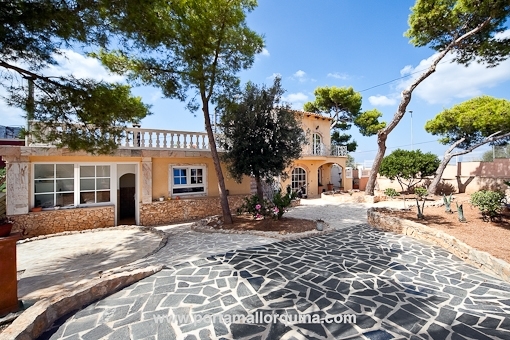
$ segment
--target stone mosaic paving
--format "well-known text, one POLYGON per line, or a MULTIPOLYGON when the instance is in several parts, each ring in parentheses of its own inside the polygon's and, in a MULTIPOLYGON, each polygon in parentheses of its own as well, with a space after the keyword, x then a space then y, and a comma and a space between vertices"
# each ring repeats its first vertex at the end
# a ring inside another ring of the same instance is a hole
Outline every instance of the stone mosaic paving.
POLYGON ((318 237, 274 243, 174 265, 78 312, 62 324, 49 338, 54 339, 232 339, 330 339, 334 338, 365 339, 510 339, 510 284, 503 283, 466 264, 451 254, 439 248, 402 236, 377 231, 366 225, 360 225, 318 237), (153 316, 182 315, 223 315, 226 320, 228 315, 239 314, 248 315, 286 312, 291 315, 317 313, 323 321, 332 315, 356 314, 356 324, 342 323, 305 323, 291 324, 282 322, 249 324, 222 322, 217 318, 196 323, 155 321, 153 316))

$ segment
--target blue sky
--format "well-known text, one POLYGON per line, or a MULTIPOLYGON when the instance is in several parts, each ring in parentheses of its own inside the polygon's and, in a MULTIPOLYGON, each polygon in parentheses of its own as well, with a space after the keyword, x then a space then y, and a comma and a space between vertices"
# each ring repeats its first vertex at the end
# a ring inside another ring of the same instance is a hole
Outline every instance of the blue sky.
MULTIPOLYGON (((247 18, 248 26, 265 37, 266 48, 262 54, 258 55, 252 68, 240 73, 242 81, 271 84, 274 74, 281 74, 283 87, 287 90, 285 99, 297 109, 301 109, 304 102, 313 100, 313 90, 319 86, 351 86, 363 96, 363 110, 377 109, 384 114, 383 120, 389 121, 395 112, 400 99, 400 92, 412 78, 409 74, 426 68, 434 53, 430 48, 414 48, 403 35, 407 28, 407 20, 414 1, 338 0, 307 1, 303 0, 259 0, 259 5, 247 18), (404 79, 389 82, 407 75, 404 79)), ((510 60, 493 69, 487 69, 482 65, 474 64, 468 68, 446 62, 440 64, 437 72, 418 87, 407 110, 413 110, 412 127, 414 148, 442 155, 446 148, 434 141, 438 139, 424 131, 424 124, 445 108, 482 94, 510 100, 510 60)), ((185 103, 161 98, 161 92, 155 88, 136 88, 133 93, 142 96, 145 102, 151 104, 153 114, 143 120, 142 127, 175 130, 204 131, 203 115, 199 110, 195 116, 185 109, 185 103)), ((106 74, 95 61, 71 53, 61 69, 53 72, 71 72, 76 75, 92 75, 110 80, 120 80, 106 74)), ((389 137, 387 143, 389 154, 394 147, 411 148, 411 117, 408 113, 389 137)), ((353 128, 351 132, 358 144, 358 149, 353 155, 358 163, 374 159, 377 148, 375 137, 363 137, 353 128)), ((0 111, 5 113, 0 125, 23 125, 20 112, 2 105, 0 111)))

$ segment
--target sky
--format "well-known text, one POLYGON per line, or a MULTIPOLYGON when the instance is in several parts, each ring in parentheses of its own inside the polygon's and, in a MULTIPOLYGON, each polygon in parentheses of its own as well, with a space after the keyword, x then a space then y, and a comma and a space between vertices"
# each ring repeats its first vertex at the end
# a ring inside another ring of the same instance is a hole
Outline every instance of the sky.
MULTIPOLYGON (((389 122, 395 113, 399 103, 401 91, 430 64, 436 51, 426 47, 419 48, 412 46, 403 34, 408 28, 407 20, 414 0, 389 1, 371 0, 259 0, 257 9, 247 15, 248 27, 264 36, 265 47, 262 53, 256 56, 253 67, 238 74, 243 82, 271 85, 275 75, 282 76, 282 86, 287 91, 283 99, 300 111, 305 102, 314 100, 313 90, 320 86, 352 87, 363 96, 362 111, 377 109, 383 113, 382 120, 389 122)), ((387 154, 398 147, 406 149, 418 149, 436 154, 441 158, 447 147, 438 143, 437 138, 424 130, 425 123, 446 108, 480 95, 487 95, 510 100, 510 59, 489 70, 484 65, 475 63, 467 67, 444 61, 439 64, 436 72, 416 88, 408 108, 409 112, 389 136, 387 142, 387 154)), ((133 93, 142 97, 145 103, 152 105, 152 114, 142 121, 142 127, 186 131, 205 131, 204 120, 201 111, 194 114, 186 110, 185 103, 162 98, 160 89, 149 87, 133 88, 133 93)), ((68 51, 67 58, 61 60, 61 67, 50 70, 53 75, 71 73, 78 77, 89 77, 111 81, 123 81, 122 77, 107 74, 98 61, 83 56, 73 51, 68 51)), ((349 131, 358 143, 357 151, 351 153, 357 163, 368 164, 374 159, 377 150, 376 137, 363 137, 354 127, 349 131)), ((7 107, 2 103, 0 125, 15 126, 24 124, 21 111, 7 107)), ((481 154, 486 147, 475 154, 481 154)))

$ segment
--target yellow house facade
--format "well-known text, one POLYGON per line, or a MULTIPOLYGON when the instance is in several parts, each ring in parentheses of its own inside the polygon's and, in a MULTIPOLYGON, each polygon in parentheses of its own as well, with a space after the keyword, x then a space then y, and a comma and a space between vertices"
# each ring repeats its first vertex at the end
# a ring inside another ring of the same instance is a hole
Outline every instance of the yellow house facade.
MULTIPOLYGON (((81 152, 73 152, 27 139, 26 146, 0 146, 0 154, 7 165, 7 214, 15 221, 14 230, 22 232, 24 237, 29 237, 65 231, 72 231, 126 224, 157 225, 191 220, 222 213, 219 202, 219 192, 207 135, 200 132, 174 131, 138 128, 127 128, 124 139, 117 140, 119 147, 113 154, 97 156, 81 152)), ((330 146, 330 132, 331 118, 316 114, 296 111, 301 120, 307 139, 300 159, 296 160, 288 171, 289 177, 280 184, 284 187, 290 184, 294 191, 303 187, 308 198, 320 197, 321 191, 341 188, 348 190, 353 186, 345 167, 347 153, 344 147, 330 146)), ((254 192, 250 177, 244 177, 241 183, 235 182, 223 166, 223 171, 231 209, 234 213, 246 197, 254 192)))

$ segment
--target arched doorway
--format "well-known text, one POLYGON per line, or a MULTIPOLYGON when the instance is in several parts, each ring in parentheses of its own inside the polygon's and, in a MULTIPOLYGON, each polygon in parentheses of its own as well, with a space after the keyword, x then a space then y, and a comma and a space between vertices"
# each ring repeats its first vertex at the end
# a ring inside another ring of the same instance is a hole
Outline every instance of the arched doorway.
POLYGON ((292 170, 291 179, 291 185, 292 191, 297 192, 300 190, 301 194, 305 199, 307 195, 307 176, 306 172, 303 168, 299 167, 297 167, 292 170))
POLYGON ((136 224, 135 217, 135 199, 136 187, 135 174, 131 173, 126 173, 119 178, 119 218, 118 225, 127 224, 136 224))
POLYGON ((335 190, 340 190, 344 187, 343 178, 343 167, 337 164, 333 164, 331 168, 331 181, 333 184, 335 190))

